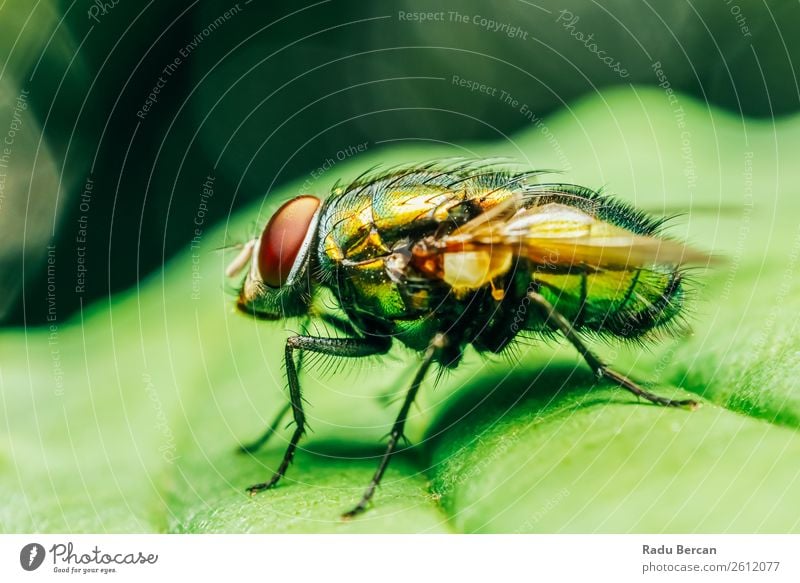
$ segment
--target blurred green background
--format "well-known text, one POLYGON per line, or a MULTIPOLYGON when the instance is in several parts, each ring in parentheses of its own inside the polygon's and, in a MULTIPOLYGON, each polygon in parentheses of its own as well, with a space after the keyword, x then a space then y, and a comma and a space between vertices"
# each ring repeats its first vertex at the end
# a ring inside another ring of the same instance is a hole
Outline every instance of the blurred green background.
POLYGON ((5 330, 0 333, 0 386, 3 415, 0 449, 0 530, 7 532, 793 532, 800 529, 800 455, 797 333, 798 171, 794 159, 800 140, 796 67, 797 39, 786 29, 800 14, 798 4, 674 3, 507 2, 501 7, 466 1, 447 7, 431 3, 152 3, 144 5, 41 2, 35 5, 9 0, 0 11, 0 140, 14 133, 7 152, 0 150, 0 287, 5 330), (297 324, 265 325, 234 313, 222 268, 230 257, 216 248, 246 239, 280 201, 305 191, 323 195, 337 178, 351 178, 378 162, 387 165, 453 155, 510 156, 530 167, 562 169, 565 180, 606 189, 658 215, 684 211, 670 232, 729 259, 711 272, 698 272, 689 334, 644 349, 613 345, 596 347, 622 370, 664 393, 680 390, 702 396, 705 406, 695 414, 640 405, 619 390, 597 385, 566 346, 525 345, 519 365, 471 356, 435 390, 426 384, 408 435, 416 446, 395 459, 369 513, 348 525, 337 520, 366 486, 416 357, 403 349, 332 374, 311 368, 303 376, 313 431, 282 487, 250 500, 242 489, 275 468, 288 435, 282 434, 257 457, 234 455, 236 443, 254 437, 284 401, 281 342, 297 324), (214 197, 200 198, 210 176, 214 197))
MULTIPOLYGON (((312 171, 360 144, 373 152, 394 141, 452 143, 467 140, 500 140, 531 125, 531 119, 501 98, 502 91, 525 105, 539 118, 608 86, 664 83, 655 62, 671 86, 736 115, 769 119, 796 111, 800 103, 797 70, 800 41, 794 31, 800 12, 797 2, 746 3, 711 0, 661 3, 615 0, 601 4, 584 0, 486 3, 470 0, 447 4, 414 0, 379 2, 211 2, 203 0, 140 3, 44 0, 7 0, 0 7, 0 127, 4 138, 18 94, 28 92, 23 128, 15 140, 0 221, 0 322, 15 325, 44 323, 47 316, 47 244, 54 243, 59 260, 52 266, 59 281, 59 318, 98 298, 129 287, 183 248, 194 235, 194 221, 206 176, 215 176, 215 198, 206 211, 205 228, 252 202, 273 198, 276 188, 298 178, 317 189, 312 171), (84 278, 79 280, 77 249, 82 245, 84 278), (481 83, 495 90, 495 96, 479 90, 481 83), (143 111, 153 90, 157 101, 143 111), (82 200, 89 179, 94 189, 82 200), (83 216, 86 243, 80 243, 83 216)), ((561 158, 559 169, 576 161, 561 158)))

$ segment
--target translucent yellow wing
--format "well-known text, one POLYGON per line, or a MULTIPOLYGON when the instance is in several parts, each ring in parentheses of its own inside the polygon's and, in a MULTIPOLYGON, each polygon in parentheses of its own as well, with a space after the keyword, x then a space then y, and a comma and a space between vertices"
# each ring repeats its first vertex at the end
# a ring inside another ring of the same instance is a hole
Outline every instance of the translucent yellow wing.
POLYGON ((526 257, 535 263, 561 271, 584 270, 630 270, 656 265, 679 265, 689 263, 707 263, 711 261, 710 255, 692 249, 681 243, 661 238, 638 234, 600 219, 578 208, 560 203, 549 203, 539 206, 515 208, 511 205, 495 209, 468 223, 442 239, 441 244, 445 253, 485 253, 526 257))

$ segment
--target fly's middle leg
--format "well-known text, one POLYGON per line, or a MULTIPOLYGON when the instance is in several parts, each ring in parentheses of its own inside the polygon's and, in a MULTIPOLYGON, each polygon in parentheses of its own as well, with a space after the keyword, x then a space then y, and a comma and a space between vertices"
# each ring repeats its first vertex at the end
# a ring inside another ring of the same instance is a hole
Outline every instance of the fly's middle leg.
POLYGON ((290 397, 290 406, 295 424, 295 429, 279 466, 268 481, 252 485, 246 490, 252 495, 275 486, 285 474, 294 457, 299 440, 305 432, 306 426, 306 421, 301 390, 298 377, 298 370, 294 358, 294 351, 309 351, 339 357, 361 357, 386 353, 391 345, 391 339, 382 337, 360 338, 326 338, 307 336, 296 336, 288 338, 285 349, 285 361, 290 397))
POLYGON ((659 405, 695 409, 699 406, 698 402, 692 399, 680 400, 674 400, 657 395, 644 389, 627 377, 613 370, 591 351, 584 343, 568 320, 543 296, 535 291, 530 291, 528 295, 533 304, 539 308, 546 319, 547 325, 559 332, 574 346, 598 377, 608 379, 638 396, 659 405))
POLYGON ((341 516, 345 520, 353 518, 366 510, 369 503, 387 468, 392 456, 395 452, 399 441, 403 438, 404 428, 410 408, 429 369, 436 357, 447 344, 447 337, 443 334, 436 334, 424 354, 422 362, 406 395, 404 402, 392 428, 386 450, 376 471, 370 483, 355 507, 341 516))

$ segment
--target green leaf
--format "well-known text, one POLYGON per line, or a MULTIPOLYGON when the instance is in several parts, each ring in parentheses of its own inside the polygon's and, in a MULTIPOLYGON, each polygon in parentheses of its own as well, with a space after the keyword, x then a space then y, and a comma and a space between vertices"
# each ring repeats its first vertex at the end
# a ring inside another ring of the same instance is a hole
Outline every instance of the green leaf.
MULTIPOLYGON (((197 245, 129 292, 89 307, 66 323, 56 315, 51 328, 0 332, 0 381, 4 434, 0 443, 0 531, 11 532, 798 532, 796 500, 800 499, 800 454, 797 332, 800 168, 788 154, 800 148, 800 118, 770 123, 740 120, 679 95, 677 105, 659 90, 630 87, 585 99, 506 143, 463 145, 479 156, 513 156, 534 167, 566 169, 561 179, 607 189, 643 208, 670 213, 682 208, 689 214, 672 222, 672 234, 729 259, 711 270, 692 273, 698 283, 687 319, 692 332, 641 347, 613 344, 594 346, 619 369, 664 395, 699 395, 704 407, 695 412, 641 404, 623 390, 596 382, 568 346, 531 340, 520 346, 518 360, 484 359, 473 353, 435 389, 427 381, 410 421, 409 438, 415 446, 402 452, 392 463, 369 513, 346 523, 338 515, 356 502, 374 471, 387 432, 419 356, 402 348, 362 363, 319 362, 301 377, 312 429, 285 480, 277 489, 249 498, 244 488, 267 477, 279 462, 291 429, 281 429, 261 454, 237 455, 236 446, 259 435, 285 401, 281 346, 297 322, 269 324, 236 313, 222 270, 229 257, 212 249, 248 237, 254 219, 263 221, 280 201, 295 194, 303 180, 288 185, 263 208, 240 214, 228 226, 207 230, 197 245)), ((388 165, 462 153, 462 148, 390 147, 333 167, 324 179, 351 178, 378 162, 388 165)))

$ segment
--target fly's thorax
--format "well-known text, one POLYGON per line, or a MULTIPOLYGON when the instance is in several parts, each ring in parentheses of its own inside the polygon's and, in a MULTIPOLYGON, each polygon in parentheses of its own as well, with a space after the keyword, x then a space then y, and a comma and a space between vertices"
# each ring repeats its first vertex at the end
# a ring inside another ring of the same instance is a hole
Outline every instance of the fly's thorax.
POLYGON ((387 256, 356 262, 342 262, 336 269, 337 276, 333 285, 329 284, 343 309, 354 316, 363 314, 390 327, 397 321, 420 318, 430 314, 435 306, 440 303, 446 294, 446 288, 419 276, 408 265, 406 256, 400 253, 393 253, 387 256))
POLYGON ((321 247, 320 260, 324 262, 337 263, 344 260, 359 261, 391 254, 399 242, 410 237, 418 238, 436 231, 442 224, 465 218, 461 216, 467 195, 463 188, 453 189, 431 180, 428 174, 410 174, 400 179, 396 177, 377 181, 366 185, 353 185, 339 195, 329 200, 320 222, 321 247))
POLYGON ((376 196, 376 186, 337 196, 324 211, 320 221, 318 254, 321 271, 333 274, 325 282, 339 298, 340 304, 353 318, 366 314, 390 327, 402 328, 401 322, 414 319, 439 317, 433 312, 451 302, 460 301, 477 289, 499 283, 491 292, 502 298, 503 277, 510 269, 513 257, 510 253, 488 253, 464 250, 462 254, 441 255, 433 249, 436 240, 444 233, 451 232, 485 210, 462 191, 443 188, 439 185, 411 185, 407 183, 402 187, 383 192, 383 196, 376 196), (427 249, 435 251, 426 256, 427 249))

